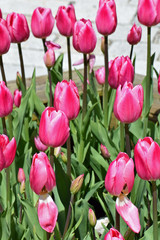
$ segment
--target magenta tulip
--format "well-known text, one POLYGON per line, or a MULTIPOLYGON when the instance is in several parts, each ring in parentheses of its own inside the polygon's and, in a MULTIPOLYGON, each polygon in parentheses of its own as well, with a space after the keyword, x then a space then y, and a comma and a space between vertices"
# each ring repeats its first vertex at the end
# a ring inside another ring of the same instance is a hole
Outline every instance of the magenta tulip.
POLYGON ((134 23, 128 34, 127 39, 128 43, 132 45, 135 45, 140 42, 142 34, 142 30, 141 26, 137 27, 135 23, 134 23))
POLYGON ((143 105, 143 89, 141 85, 138 85, 133 88, 133 87, 132 83, 128 83, 126 82, 122 88, 120 84, 118 88, 117 88, 115 101, 114 104, 114 113, 117 119, 120 121, 124 123, 130 123, 135 121, 141 116, 143 105))
POLYGON ((45 53, 44 58, 43 56, 44 62, 47 68, 50 68, 54 66, 55 60, 55 53, 53 49, 49 48, 45 53))
POLYGON ((40 152, 39 154, 34 154, 31 167, 30 174, 30 184, 31 188, 35 193, 39 195, 48 192, 52 191, 53 187, 55 187, 56 183, 55 174, 47 156, 44 152, 40 152))
POLYGON ((19 168, 18 175, 18 182, 20 183, 25 182, 26 179, 25 174, 23 168, 19 168))
POLYGON ((160 0, 139 0, 138 5, 138 19, 140 23, 148 27, 150 27, 158 24, 159 22, 160 24, 160 0))
POLYGON ((14 103, 16 107, 19 107, 21 103, 22 93, 22 92, 17 89, 14 91, 14 103))
POLYGON ((96 20, 96 24, 98 32, 103 35, 108 35, 112 34, 115 30, 117 25, 117 19, 116 8, 115 1, 113 0, 100 0, 99 4, 99 8, 97 12, 96 20))
POLYGON ((105 69, 106 68, 102 67, 100 68, 95 72, 95 76, 98 83, 101 85, 105 84, 105 69))
POLYGON ((45 38, 49 36, 52 32, 54 24, 55 19, 54 18, 52 15, 51 9, 47 8, 45 8, 39 7, 35 9, 32 15, 31 22, 31 29, 34 36, 38 38, 45 38))
POLYGON ((109 62, 109 71, 108 82, 111 87, 115 89, 117 89, 120 83, 123 86, 125 82, 133 82, 134 78, 134 68, 130 59, 127 55, 126 57, 123 56, 119 57, 117 57, 109 62))
POLYGON ((7 20, 7 27, 11 37, 11 42, 14 43, 20 43, 27 40, 29 37, 30 33, 28 25, 26 18, 23 14, 19 14, 14 12, 12 13, 7 15, 6 22, 7 20))
POLYGON ((9 89, 6 87, 5 82, 1 81, 3 82, 0 82, 0 117, 4 117, 8 115, 12 112, 13 106, 13 97, 9 89))
POLYGON ((61 34, 67 37, 69 37, 73 35, 73 33, 74 25, 76 21, 75 10, 73 5, 69 5, 67 8, 64 6, 60 6, 57 13, 56 18, 56 25, 60 33, 61 34))
POLYGON ((85 54, 93 52, 93 51, 95 48, 97 40, 96 35, 93 29, 92 24, 90 20, 81 19, 81 20, 76 22, 74 26, 73 39, 73 47, 79 52, 85 53, 85 54))
POLYGON ((15 157, 17 145, 16 146, 16 141, 14 137, 13 137, 11 141, 9 141, 9 139, 6 135, 2 134, 1 136, 0 134, 0 171, 4 168, 8 168, 12 163, 15 157))
POLYGON ((61 81, 63 82, 58 82, 55 89, 54 96, 54 106, 57 111, 60 110, 64 112, 68 118, 70 120, 74 119, 78 116, 80 109, 80 102, 78 90, 74 81, 70 80, 69 82, 66 80, 61 81))
POLYGON ((48 146, 44 145, 41 141, 39 137, 39 136, 35 137, 34 138, 34 142, 36 147, 39 151, 43 151, 43 152, 47 150, 48 148, 48 146))
POLYGON ((10 48, 11 38, 8 30, 7 27, 6 21, 4 19, 0 18, 0 55, 2 55, 8 52, 9 48, 10 48))
POLYGON ((111 228, 109 232, 105 235, 104 240, 124 240, 123 236, 119 233, 121 232, 117 232, 119 231, 113 228, 111 228))

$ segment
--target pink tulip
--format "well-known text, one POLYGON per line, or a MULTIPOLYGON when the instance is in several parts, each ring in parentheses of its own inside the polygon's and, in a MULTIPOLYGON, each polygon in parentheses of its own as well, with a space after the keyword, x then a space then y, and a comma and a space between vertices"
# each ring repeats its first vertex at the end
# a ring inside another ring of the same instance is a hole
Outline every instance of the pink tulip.
POLYGON ((102 67, 100 68, 95 72, 95 76, 97 81, 100 85, 104 85, 105 83, 105 69, 106 68, 102 67))
POLYGON ((111 228, 109 232, 105 235, 104 240, 124 240, 123 236, 119 233, 121 232, 117 232, 119 231, 113 228, 111 228))
POLYGON ((46 154, 42 152, 38 153, 40 154, 34 154, 31 167, 30 174, 30 184, 31 188, 35 193, 39 195, 48 192, 50 192, 56 184, 55 174, 52 167, 51 166, 48 158, 46 154))
POLYGON ((133 161, 126 153, 120 152, 117 157, 109 166, 105 179, 105 187, 107 191, 111 194, 115 196, 119 196, 122 192, 127 195, 130 191, 131 192, 134 182, 134 163, 133 161))
POLYGON ((22 93, 22 92, 17 89, 14 91, 14 103, 16 107, 19 107, 21 103, 22 93))
POLYGON ((150 181, 160 179, 160 146, 150 137, 146 137, 143 139, 139 139, 135 147, 134 152, 134 156, 137 173, 138 173, 139 177, 145 180, 149 180, 150 181))
POLYGON ((43 60, 44 58, 44 62, 47 68, 50 68, 54 66, 55 60, 55 53, 53 49, 48 49, 45 53, 43 60))
POLYGON ((14 43, 20 43, 27 40, 29 37, 30 33, 28 25, 26 18, 23 14, 19 14, 14 12, 12 13, 7 15, 6 22, 7 20, 7 27, 11 37, 11 42, 14 43))
POLYGON ((18 182, 20 183, 25 182, 26 179, 25 174, 23 168, 19 168, 18 175, 18 182))
POLYGON ((135 45, 140 42, 142 33, 142 29, 141 26, 137 27, 135 23, 134 23, 128 34, 127 39, 127 41, 130 43, 128 44, 135 45))
POLYGON ((65 113, 60 110, 56 111, 56 109, 52 107, 47 107, 43 112, 41 116, 40 124, 39 129, 39 136, 42 143, 48 146, 57 147, 62 146, 67 140, 69 136, 69 132, 70 128, 69 127, 69 122, 67 117, 65 114, 65 113))
POLYGON ((48 146, 44 145, 41 141, 39 137, 39 136, 35 137, 34 138, 34 142, 36 147, 39 151, 43 151, 43 152, 47 150, 48 148, 48 146))
POLYGON ((9 89, 6 87, 5 82, 1 81, 3 82, 0 82, 0 117, 4 117, 8 115, 12 112, 13 106, 13 97, 9 89))
POLYGON ((4 168, 8 168, 12 163, 15 157, 16 151, 16 141, 14 137, 13 137, 11 141, 9 141, 9 139, 6 135, 2 134, 1 136, 0 134, 0 171, 4 168))
POLYGON ((67 37, 69 37, 73 35, 73 33, 74 25, 76 21, 75 10, 73 5, 69 5, 67 8, 64 6, 60 6, 57 13, 56 18, 56 24, 58 29, 60 33, 61 34, 67 37))
POLYGON ((44 195, 40 195, 39 201, 38 204, 38 217, 40 225, 44 230, 50 233, 52 233, 55 227, 58 215, 58 210, 56 205, 52 199, 50 195, 46 194, 44 195))
POLYGON ((158 24, 159 22, 160 24, 160 0, 139 0, 138 5, 138 19, 140 23, 148 27, 150 27, 158 24))
POLYGON ((160 95, 160 74, 159 72, 158 83, 158 92, 160 95))
POLYGON ((0 18, 0 55, 2 55, 8 52, 9 48, 10 48, 11 38, 8 30, 7 27, 6 21, 4 19, 0 18))
POLYGON ((98 32, 103 35, 108 35, 112 34, 115 30, 117 25, 117 21, 116 8, 115 1, 113 0, 100 0, 99 4, 99 8, 97 12, 96 20, 96 24, 98 32))
POLYGON ((63 82, 58 82, 55 89, 54 96, 54 106, 56 110, 60 110, 64 112, 68 118, 70 120, 74 119, 78 116, 80 109, 80 102, 78 90, 74 81, 70 80, 69 82, 66 80, 61 81, 63 82))
POLYGON ((45 8, 39 7, 35 9, 32 15, 31 22, 31 27, 33 35, 38 38, 45 38, 49 36, 52 32, 54 24, 55 19, 54 18, 52 15, 51 9, 47 8, 45 8))
POLYGON ((73 47, 79 52, 85 53, 85 54, 93 52, 94 49, 96 45, 97 40, 96 35, 92 27, 92 24, 90 20, 81 19, 81 20, 76 22, 74 26, 73 39, 73 47))
POLYGON ((117 88, 115 101, 114 104, 114 113, 117 119, 122 122, 125 123, 130 123, 135 121, 141 116, 143 105, 143 89, 141 85, 137 85, 133 88, 132 82, 131 84, 130 82, 128 83, 126 82, 122 88, 120 84, 118 88, 117 88))
POLYGON ((134 68, 130 59, 127 55, 126 57, 123 56, 119 57, 117 57, 109 62, 109 69, 108 82, 111 87, 115 89, 117 89, 120 83, 123 86, 125 82, 133 82, 134 78, 134 68))

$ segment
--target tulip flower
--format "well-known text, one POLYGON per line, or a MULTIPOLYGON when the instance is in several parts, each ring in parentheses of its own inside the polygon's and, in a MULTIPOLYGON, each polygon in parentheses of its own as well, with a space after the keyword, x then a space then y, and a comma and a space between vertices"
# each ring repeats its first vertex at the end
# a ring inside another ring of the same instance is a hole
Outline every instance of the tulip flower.
POLYGON ((95 76, 97 81, 100 85, 104 85, 105 83, 105 67, 103 67, 99 68, 95 73, 95 76))
POLYGON ((39 137, 39 136, 35 137, 34 138, 34 142, 36 147, 39 151, 43 151, 43 152, 47 150, 48 148, 48 146, 44 145, 41 141, 39 137))
POLYGON ((44 39, 45 38, 49 36, 52 32, 52 31, 54 24, 55 19, 54 18, 52 15, 51 9, 47 8, 45 8, 39 7, 35 9, 32 15, 31 22, 31 28, 32 32, 35 37, 44 39))
POLYGON ((138 10, 137 15, 138 13, 138 19, 140 23, 148 27, 150 27, 158 24, 159 22, 160 24, 160 0, 139 0, 138 5, 138 10))
POLYGON ((11 37, 11 42, 14 43, 20 43, 27 40, 29 37, 30 33, 28 25, 26 18, 23 14, 19 14, 14 12, 12 13, 7 15, 6 21, 7 23, 7 27, 11 37))
POLYGON ((51 166, 48 158, 46 154, 42 152, 38 153, 40 154, 34 154, 31 167, 30 174, 30 184, 31 188, 35 193, 39 195, 44 194, 51 191, 56 184, 55 174, 52 167, 51 166))
POLYGON ((51 49, 48 49, 45 53, 44 58, 43 56, 44 62, 47 68, 50 68, 54 66, 55 60, 55 54, 54 50, 50 48, 51 49))
POLYGON ((39 136, 42 143, 48 146, 57 147, 61 146, 65 143, 69 136, 69 122, 67 117, 64 112, 63 112, 60 110, 56 111, 56 109, 52 107, 47 107, 43 112, 41 116, 40 124, 39 129, 39 136))
POLYGON ((16 151, 16 147, 17 147, 15 138, 13 137, 11 141, 9 141, 9 139, 6 135, 2 134, 1 136, 0 134, 0 170, 1 172, 3 168, 8 168, 12 163, 15 157, 16 151))
POLYGON ((57 111, 60 110, 64 112, 65 113, 69 120, 75 119, 78 115, 80 110, 80 103, 78 90, 74 81, 70 80, 69 82, 66 80, 61 81, 63 82, 58 82, 55 89, 54 96, 54 106, 57 111))
POLYGON ((17 89, 14 91, 14 103, 16 107, 19 107, 21 103, 22 93, 22 92, 17 89))
POLYGON ((10 48, 11 38, 8 30, 7 27, 6 21, 4 19, 0 18, 0 56, 8 52, 9 48, 10 48))
POLYGON ((25 174, 23 168, 19 168, 18 173, 18 182, 21 183, 26 180, 25 174))
POLYGON ((46 231, 50 233, 52 233, 55 227, 58 215, 58 209, 56 205, 49 194, 44 194, 46 195, 40 195, 40 197, 38 203, 38 219, 41 227, 46 231))
POLYGON ((120 84, 118 88, 117 88, 115 101, 114 104, 114 113, 117 119, 122 122, 125 123, 130 123, 135 121, 141 116, 143 105, 143 89, 141 85, 136 85, 138 86, 133 87, 132 83, 128 83, 126 82, 123 87, 120 84))
POLYGON ((140 42, 142 33, 142 29, 141 26, 137 27, 135 23, 134 23, 128 34, 127 39, 128 43, 132 45, 135 45, 140 42))
POLYGON ((81 20, 76 22, 74 26, 73 39, 73 46, 77 51, 85 54, 93 52, 94 49, 96 45, 97 40, 96 35, 93 29, 92 24, 90 20, 81 19, 81 20))
POLYGON ((8 115, 12 112, 13 106, 13 97, 10 91, 6 86, 4 82, 2 82, 4 81, 0 82, 0 117, 4 117, 8 115))
POLYGON ((109 232, 105 235, 104 240, 124 240, 123 236, 121 235, 119 231, 113 228, 111 228, 109 232))
POLYGON ((96 24, 98 32, 103 35, 108 35, 112 34, 115 30, 117 25, 117 21, 116 8, 115 1, 113 0, 100 0, 99 4, 99 8, 97 12, 96 20, 96 24))
POLYGON ((76 21, 75 10, 73 5, 69 5, 67 8, 64 6, 60 6, 57 13, 56 18, 56 25, 60 33, 61 34, 67 37, 69 37, 73 35, 73 33, 74 25, 76 21))
POLYGON ((134 68, 130 59, 127 55, 126 57, 123 56, 119 57, 117 57, 109 62, 109 71, 108 82, 111 87, 115 89, 117 89, 120 83, 123 86, 126 81, 129 82, 133 82, 134 78, 134 68))

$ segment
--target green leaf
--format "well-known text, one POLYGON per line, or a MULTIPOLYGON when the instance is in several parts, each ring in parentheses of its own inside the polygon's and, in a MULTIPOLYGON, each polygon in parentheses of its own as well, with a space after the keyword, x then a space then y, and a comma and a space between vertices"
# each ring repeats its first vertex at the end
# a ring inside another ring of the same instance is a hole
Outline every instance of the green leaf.
POLYGON ((7 211, 4 211, 4 212, 0 214, 0 239, 5 240, 6 238, 6 240, 10 239, 11 232, 9 230, 8 225, 6 221, 7 213, 7 211))
POLYGON ((101 182, 97 182, 87 193, 85 197, 85 200, 87 203, 94 194, 97 190, 98 189, 100 188, 103 183, 104 185, 104 181, 99 181, 101 182))
MULTIPOLYGON (((143 237, 138 240, 154 240, 153 235, 153 224, 146 232, 145 230, 144 237, 143 237)), ((160 236, 160 222, 158 222, 158 236, 160 236)))

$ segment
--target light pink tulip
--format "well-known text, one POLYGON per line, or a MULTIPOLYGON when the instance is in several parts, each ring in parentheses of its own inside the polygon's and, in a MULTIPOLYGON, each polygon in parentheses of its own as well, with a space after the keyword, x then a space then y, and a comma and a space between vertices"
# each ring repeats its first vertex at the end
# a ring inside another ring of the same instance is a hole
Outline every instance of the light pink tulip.
POLYGON ((46 231, 50 233, 52 233, 55 227, 58 215, 58 209, 56 205, 52 199, 50 195, 46 194, 44 195, 40 195, 39 201, 38 204, 38 219, 41 227, 46 231))
POLYGON ((2 55, 8 52, 9 48, 10 48, 11 38, 8 30, 7 27, 6 21, 4 19, 0 18, 0 55, 2 55))
POLYGON ((97 81, 100 85, 104 85, 105 83, 105 69, 106 68, 102 67, 100 68, 95 72, 95 76, 97 81))
POLYGON ((41 141, 39 137, 39 136, 35 137, 34 138, 34 142, 36 147, 39 151, 43 151, 43 152, 47 150, 48 148, 48 146, 44 145, 41 141))
POLYGON ((22 92, 17 89, 14 91, 14 103, 16 107, 19 107, 21 103, 22 93, 22 92))
POLYGON ((142 33, 142 29, 141 26, 137 27, 135 23, 134 23, 128 34, 127 39, 128 43, 132 45, 135 45, 140 42, 142 33))
POLYGON ((44 62, 47 68, 50 68, 54 66, 55 60, 55 54, 54 50, 50 48, 51 49, 48 49, 45 53, 44 58, 43 56, 44 62))
POLYGON ((5 82, 1 81, 3 82, 0 82, 0 117, 4 117, 8 115, 12 112, 13 106, 13 97, 9 89, 6 87, 5 82))
POLYGON ((105 179, 105 187, 107 191, 111 194, 115 196, 119 196, 122 192, 127 195, 132 190, 134 183, 134 163, 133 161, 126 153, 120 152, 117 157, 109 166, 105 179))
POLYGON ((99 8, 97 12, 96 20, 96 24, 98 32, 103 35, 108 35, 112 34, 115 30, 117 25, 117 19, 116 8, 115 1, 113 0, 100 0, 99 4, 99 8))
POLYGON ((18 182, 21 183, 26 180, 25 174, 23 168, 19 168, 18 175, 18 182))
POLYGON ((124 240, 123 236, 121 235, 119 231, 113 228, 112 227, 106 235, 105 234, 104 240, 124 240))
POLYGON ((34 154, 31 167, 30 174, 30 184, 31 188, 35 193, 39 195, 48 192, 50 192, 56 184, 55 174, 52 167, 46 154, 42 152, 38 153, 40 154, 34 154))
POLYGON ((80 109, 80 102, 78 90, 74 81, 70 80, 69 82, 66 80, 61 81, 63 82, 58 82, 55 89, 54 96, 54 106, 57 111, 60 110, 64 112, 68 118, 70 120, 74 119, 78 116, 80 109))
POLYGON ((6 135, 2 134, 1 136, 0 134, 0 171, 4 168, 8 168, 12 163, 15 157, 16 151, 16 147, 17 147, 15 138, 13 137, 11 141, 9 141, 9 139, 6 135))
POLYGON ((76 22, 74 26, 73 39, 73 47, 79 52, 85 53, 85 54, 93 52, 93 51, 95 48, 97 40, 96 35, 93 29, 92 24, 90 20, 81 19, 81 20, 76 22))
POLYGON ((135 121, 141 116, 143 105, 143 89, 141 85, 136 85, 134 88, 131 82, 128 83, 126 82, 122 88, 120 84, 118 88, 117 88, 115 101, 114 104, 114 113, 117 119, 122 122, 125 123, 130 123, 135 121))
POLYGON ((31 22, 31 29, 34 36, 38 38, 45 38, 49 36, 52 32, 52 31, 54 24, 55 20, 53 16, 52 15, 51 9, 47 8, 46 8, 39 7, 35 9, 32 15, 31 22))
POLYGON ((73 35, 73 33, 74 25, 76 21, 75 10, 73 5, 69 5, 67 8, 64 6, 60 6, 57 13, 56 18, 56 25, 60 33, 61 34, 67 37, 69 37, 73 35))

